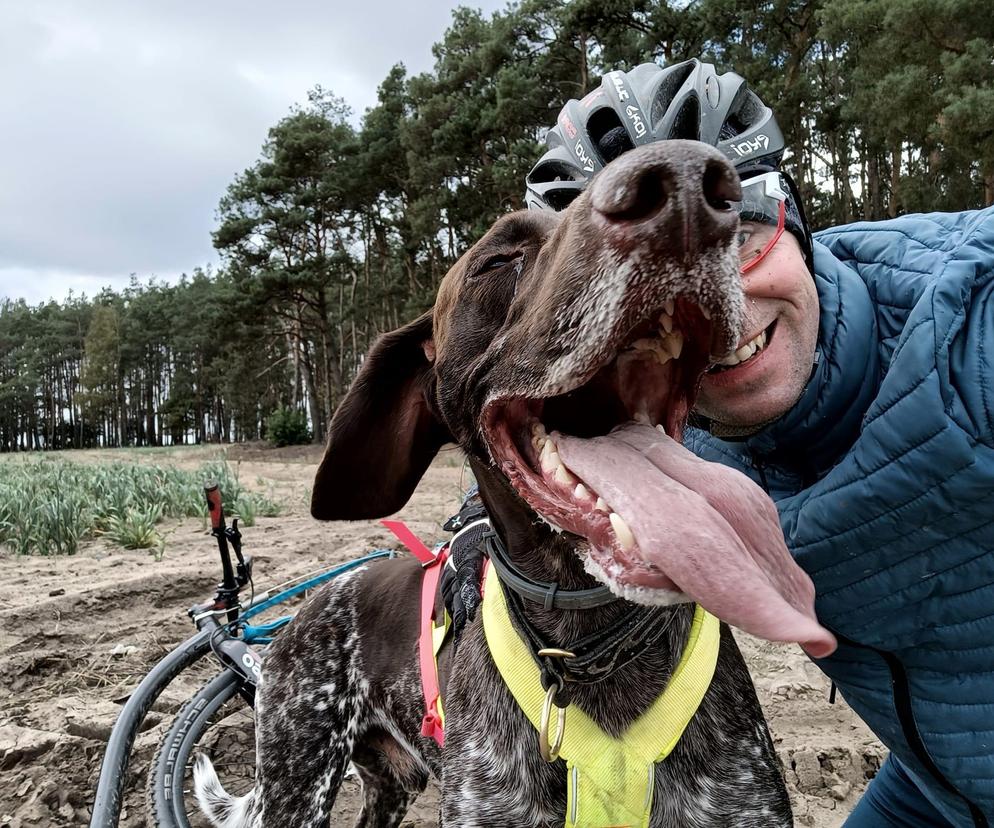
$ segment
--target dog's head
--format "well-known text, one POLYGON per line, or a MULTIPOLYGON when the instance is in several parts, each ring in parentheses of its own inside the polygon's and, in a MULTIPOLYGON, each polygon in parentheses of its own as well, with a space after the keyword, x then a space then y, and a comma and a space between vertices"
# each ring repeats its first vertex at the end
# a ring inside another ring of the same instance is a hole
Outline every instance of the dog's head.
POLYGON ((729 621, 768 637, 813 642, 824 632, 813 620, 811 584, 787 554, 772 502, 742 475, 696 459, 678 445, 701 377, 713 355, 724 355, 737 344, 743 302, 735 238, 739 221, 731 203, 741 195, 736 172, 717 151, 696 142, 666 141, 631 151, 612 163, 564 213, 520 212, 502 217, 453 267, 442 282, 433 311, 376 342, 331 424, 327 449, 315 482, 311 514, 324 520, 382 517, 403 507, 440 446, 451 439, 509 483, 518 497, 551 526, 569 532, 589 570, 619 593, 646 604, 693 598, 729 621))

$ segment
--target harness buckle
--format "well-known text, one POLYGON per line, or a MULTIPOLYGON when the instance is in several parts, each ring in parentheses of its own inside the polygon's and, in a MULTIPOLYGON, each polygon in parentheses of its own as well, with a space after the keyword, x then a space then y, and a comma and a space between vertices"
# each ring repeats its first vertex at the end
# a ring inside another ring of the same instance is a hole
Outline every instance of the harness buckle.
POLYGON ((553 700, 558 689, 553 683, 547 691, 541 714, 539 732, 539 748, 542 758, 548 763, 552 763, 558 760, 565 732, 566 707, 557 707, 558 713, 557 727, 555 737, 552 743, 549 742, 549 729, 553 700))

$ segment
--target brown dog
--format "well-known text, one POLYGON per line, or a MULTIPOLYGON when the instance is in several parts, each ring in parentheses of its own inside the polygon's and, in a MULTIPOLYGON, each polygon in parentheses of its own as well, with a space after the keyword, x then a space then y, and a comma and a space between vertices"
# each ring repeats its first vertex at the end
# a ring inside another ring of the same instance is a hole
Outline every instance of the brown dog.
MULTIPOLYGON (((327 450, 315 482, 311 512, 321 520, 385 517, 405 504, 441 444, 454 440, 466 451, 505 553, 523 576, 574 591, 605 583, 625 598, 579 611, 520 601, 525 621, 547 641, 573 643, 610 626, 643 604, 659 631, 650 644, 604 677, 570 686, 572 701, 610 735, 622 733, 664 690, 688 638, 694 600, 724 619, 771 639, 802 641, 815 654, 830 646, 830 636, 813 620, 813 590, 786 552, 773 504, 742 476, 697 460, 678 445, 700 377, 712 358, 737 346, 742 298, 736 246, 738 178, 717 151, 693 142, 667 141, 628 152, 606 169, 564 214, 516 213, 503 217, 445 276, 433 311, 377 341, 332 423, 327 450)), ((499 676, 478 620, 467 627, 455 656, 443 652, 441 663, 446 715, 446 750, 420 735, 423 706, 417 649, 420 567, 408 559, 376 563, 323 589, 270 648, 258 697, 256 789, 238 801, 224 794, 206 762, 197 767, 198 796, 218 826, 322 826, 350 760, 363 778, 365 802, 357 826, 395 826, 432 773, 441 779, 444 826, 562 826, 566 809, 566 764, 542 761, 534 729, 499 676)), ((717 669, 704 699, 673 752, 656 766, 651 826, 790 826, 789 804, 772 744, 744 664, 727 627, 722 627, 717 669)))

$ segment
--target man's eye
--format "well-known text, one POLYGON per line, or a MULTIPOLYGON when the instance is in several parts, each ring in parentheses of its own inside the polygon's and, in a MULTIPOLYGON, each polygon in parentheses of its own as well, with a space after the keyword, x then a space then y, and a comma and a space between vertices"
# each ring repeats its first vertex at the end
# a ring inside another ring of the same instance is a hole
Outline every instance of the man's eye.
POLYGON ((740 229, 737 235, 737 241, 740 249, 744 247, 749 240, 752 235, 752 231, 747 229, 740 229))

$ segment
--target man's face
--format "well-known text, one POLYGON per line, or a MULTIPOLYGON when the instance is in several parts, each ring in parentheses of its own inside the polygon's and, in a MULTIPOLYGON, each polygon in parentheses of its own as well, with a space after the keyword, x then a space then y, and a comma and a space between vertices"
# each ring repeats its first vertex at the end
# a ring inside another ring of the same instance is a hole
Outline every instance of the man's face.
MULTIPOLYGON (((759 426, 782 416, 799 398, 811 374, 819 323, 819 303, 813 279, 806 266, 800 246, 792 234, 784 232, 769 253, 742 277, 746 303, 745 322, 737 356, 727 356, 725 362, 741 361, 733 365, 719 365, 704 376, 696 407, 697 411, 712 420, 733 427, 759 426), (760 346, 751 356, 741 348, 751 344, 760 346)), ((776 228, 746 221, 742 226, 741 253, 743 261, 748 261, 772 238, 776 228)))

